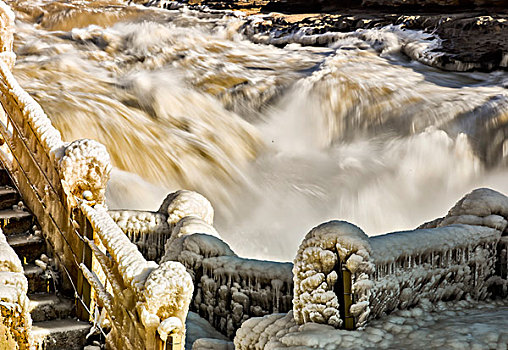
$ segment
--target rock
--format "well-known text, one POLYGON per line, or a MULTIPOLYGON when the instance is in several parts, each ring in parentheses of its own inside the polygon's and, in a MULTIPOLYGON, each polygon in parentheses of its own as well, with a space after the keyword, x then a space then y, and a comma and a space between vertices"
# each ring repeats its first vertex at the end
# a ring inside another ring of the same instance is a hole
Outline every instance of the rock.
MULTIPOLYGON (((389 25, 398 25, 403 29, 421 30, 441 39, 440 46, 431 48, 408 45, 403 45, 402 52, 414 59, 431 66, 450 71, 469 71, 473 70, 488 71, 508 68, 508 11, 504 10, 490 11, 472 11, 460 13, 442 14, 425 14, 419 13, 387 14, 380 11, 375 12, 371 10, 349 10, 339 14, 314 14, 302 15, 280 14, 270 14, 272 25, 267 25, 268 19, 261 23, 249 18, 243 27, 244 34, 255 41, 261 37, 269 37, 277 39, 276 46, 282 46, 291 43, 292 34, 296 33, 300 28, 305 27, 305 32, 308 37, 317 34, 336 32, 352 32, 358 29, 367 29, 378 28, 389 25)), ((327 45, 333 41, 333 37, 321 37, 317 41, 314 36, 314 40, 302 41, 301 45, 327 45)))

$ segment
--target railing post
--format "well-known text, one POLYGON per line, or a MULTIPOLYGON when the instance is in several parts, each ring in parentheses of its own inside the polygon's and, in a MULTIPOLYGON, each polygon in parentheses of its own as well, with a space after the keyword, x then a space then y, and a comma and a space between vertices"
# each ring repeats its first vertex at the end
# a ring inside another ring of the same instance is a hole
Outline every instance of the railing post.
POLYGON ((350 311, 350 308, 353 302, 351 272, 346 268, 345 264, 341 264, 342 266, 342 274, 343 292, 344 314, 344 328, 347 330, 351 330, 355 329, 354 318, 350 311))
POLYGON ((156 350, 183 350, 184 348, 183 344, 182 343, 182 335, 178 333, 173 333, 169 335, 168 334, 167 342, 162 340, 157 331, 156 338, 156 350))
MULTIPOLYGON (((91 305, 91 286, 87 279, 85 278, 81 269, 78 269, 77 288, 78 297, 82 301, 77 300, 76 311, 78 318, 84 321, 89 321, 92 316, 89 312, 91 305)), ((89 221, 79 208, 75 208, 73 211, 73 217, 79 225, 76 229, 81 235, 83 237, 93 240, 93 229, 89 221)), ((91 271, 93 271, 92 266, 92 251, 88 244, 80 240, 80 248, 78 251, 78 257, 82 260, 77 262, 82 263, 91 271)))

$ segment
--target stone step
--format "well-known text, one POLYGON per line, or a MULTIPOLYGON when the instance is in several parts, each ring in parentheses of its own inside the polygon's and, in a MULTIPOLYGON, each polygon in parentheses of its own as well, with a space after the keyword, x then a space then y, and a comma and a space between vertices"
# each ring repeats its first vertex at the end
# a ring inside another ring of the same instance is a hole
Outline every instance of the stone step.
POLYGON ((41 237, 27 232, 20 234, 12 234, 7 237, 7 241, 17 254, 21 261, 25 263, 31 263, 41 256, 41 254, 45 253, 45 240, 41 237))
POLYGON ((37 293, 51 293, 55 292, 55 277, 50 270, 45 270, 39 266, 32 264, 27 264, 23 266, 24 268, 24 273, 28 281, 28 294, 37 293))
POLYGON ((0 226, 6 236, 11 234, 22 233, 29 231, 32 227, 34 222, 34 218, 32 214, 26 210, 12 209, 4 209, 0 211, 0 226))
POLYGON ((4 186, 0 185, 0 209, 11 209, 13 206, 18 204, 20 200, 20 196, 16 189, 10 186, 4 186))
POLYGON ((29 309, 33 322, 40 322, 58 319, 65 319, 74 316, 74 302, 70 299, 54 294, 43 293, 37 294, 29 294, 28 297, 30 301, 29 309))
POLYGON ((0 185, 8 185, 12 186, 13 184, 11 179, 9 175, 7 170, 3 168, 0 168, 0 185))
POLYGON ((32 330, 37 350, 81 350, 85 346, 86 340, 86 336, 92 326, 88 323, 69 318, 62 320, 56 320, 40 322, 34 322, 32 330))

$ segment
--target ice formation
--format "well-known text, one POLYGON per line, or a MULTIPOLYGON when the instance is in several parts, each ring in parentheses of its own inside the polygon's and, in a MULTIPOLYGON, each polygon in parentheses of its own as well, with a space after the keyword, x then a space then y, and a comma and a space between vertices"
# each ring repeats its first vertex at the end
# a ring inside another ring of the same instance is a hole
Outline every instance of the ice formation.
POLYGON ((309 233, 302 243, 296 257, 294 270, 295 280, 294 315, 297 323, 317 322, 340 327, 345 316, 340 314, 340 305, 345 303, 334 293, 335 283, 343 283, 336 277, 340 273, 336 266, 338 260, 351 272, 354 303, 349 309, 355 319, 356 327, 362 327, 369 318, 375 318, 397 309, 404 309, 426 300, 431 302, 469 297, 484 300, 490 293, 492 284, 502 278, 495 270, 498 257, 496 248, 507 225, 508 211, 508 198, 497 192, 487 189, 478 189, 463 198, 436 227, 388 234, 369 238, 358 227, 342 222, 331 222, 318 226, 309 233))
POLYGON ((283 312, 291 310, 292 286, 292 264, 246 259, 236 256, 229 246, 218 238, 206 234, 197 233, 176 238, 171 244, 166 246, 166 254, 162 260, 175 260, 182 263, 193 277, 194 281, 195 291, 191 309, 207 320, 217 329, 227 336, 232 337, 243 322, 252 316, 260 316, 277 312, 283 312))
MULTIPOLYGON (((238 349, 266 349, 282 347, 302 346, 333 349, 343 345, 377 349, 379 342, 386 340, 384 348, 389 347, 389 339, 383 339, 384 333, 371 328, 370 321, 396 311, 403 315, 422 314, 422 310, 428 310, 444 301, 465 299, 469 303, 495 295, 506 296, 506 244, 503 238, 507 235, 508 197, 493 190, 481 188, 474 191, 463 198, 451 209, 446 217, 426 224, 413 231, 396 232, 368 238, 358 227, 346 222, 333 221, 319 225, 308 233, 299 248, 294 265, 294 288, 293 311, 287 314, 270 315, 245 322, 236 334, 235 345, 238 349), (351 273, 353 302, 348 311, 354 318, 356 327, 366 331, 341 331, 332 329, 343 326, 345 299, 337 285, 343 284, 341 272, 345 269, 351 273), (367 340, 357 342, 362 337, 367 340)), ((397 316, 390 316, 393 322, 397 324, 397 316)))
POLYGON ((346 265, 351 272, 360 276, 353 287, 357 295, 357 303, 354 307, 359 309, 356 315, 359 321, 363 323, 368 315, 368 310, 362 307, 369 297, 367 275, 373 272, 373 265, 370 261, 370 247, 367 235, 357 227, 346 222, 338 221, 332 221, 316 227, 308 233, 301 244, 296 256, 293 270, 295 287, 294 291, 293 308, 295 320, 300 324, 310 322, 323 323, 338 327, 342 326, 342 317, 339 310, 342 302, 334 290, 336 283, 342 283, 339 277, 341 273, 340 264, 346 265))
POLYGON ((207 199, 197 192, 180 190, 169 194, 163 202, 157 212, 145 211, 121 210, 113 210, 109 212, 112 218, 133 243, 137 245, 145 258, 157 261, 164 255, 165 245, 170 244, 176 238, 185 235, 196 233, 205 233, 214 236, 219 237, 219 235, 212 225, 213 223, 213 209, 210 203, 207 199))
MULTIPOLYGON (((239 258, 219 237, 214 237, 216 230, 201 218, 179 215, 170 238, 162 261, 176 260, 182 263, 193 277, 195 288, 194 298, 191 307, 220 331, 229 336, 248 319, 255 316, 270 315, 265 318, 272 321, 278 317, 270 314, 290 310, 293 290, 292 311, 293 325, 309 323, 324 323, 339 329, 343 324, 345 303, 338 286, 343 283, 341 270, 345 269, 351 273, 353 300, 347 310, 354 319, 356 328, 363 328, 369 321, 397 310, 437 302, 441 300, 484 299, 492 294, 494 283, 503 284, 507 274, 501 275, 495 264, 503 258, 496 249, 506 228, 508 202, 504 195, 488 189, 479 189, 462 198, 446 217, 413 231, 399 232, 369 238, 357 227, 346 222, 334 221, 319 225, 307 234, 298 251, 293 268, 294 289, 291 280, 291 264, 285 264, 239 258)), ((248 348, 258 341, 257 348, 262 348, 267 338, 257 339, 252 330, 246 330, 254 343, 242 348, 248 348)), ((177 213, 181 204, 172 206, 170 200, 162 208, 174 207, 177 213)), ((236 333, 241 337, 243 327, 236 333)))
POLYGON ((175 192, 168 195, 160 207, 159 212, 165 212, 168 216, 168 224, 173 225, 177 224, 182 218, 192 216, 200 218, 208 224, 212 226, 213 222, 214 212, 211 203, 205 197, 198 193, 193 191, 180 190, 180 191, 175 192))
POLYGON ((84 139, 77 140, 69 144, 65 149, 64 154, 59 163, 60 172, 62 177, 62 182, 64 189, 71 199, 74 196, 81 198, 84 192, 90 191, 94 202, 102 204, 105 202, 105 191, 109 176, 112 168, 109 155, 105 147, 101 144, 93 140, 84 139))
POLYGON ((185 321, 193 291, 192 279, 180 263, 171 261, 164 262, 159 265, 152 261, 146 261, 137 248, 116 224, 103 206, 99 205, 92 207, 82 200, 80 207, 92 224, 98 243, 102 244, 111 257, 100 251, 95 243, 88 241, 104 272, 105 280, 102 280, 82 265, 83 272, 93 286, 97 293, 100 304, 105 307, 113 328, 106 339, 110 347, 119 349, 125 347, 130 349, 147 348, 154 348, 156 340, 156 332, 164 341, 170 333, 179 333, 185 341, 185 321), (113 295, 105 288, 106 280, 111 284, 113 295))
POLYGON ((109 213, 111 217, 133 243, 135 244, 146 259, 157 261, 164 255, 164 246, 166 241, 170 238, 171 234, 170 227, 167 222, 167 216, 161 213, 145 211, 121 210, 110 210, 109 213))
POLYGON ((29 311, 29 301, 27 297, 28 283, 23 271, 22 264, 17 255, 7 242, 6 237, 0 229, 0 348, 22 350, 29 349, 32 342, 31 326, 32 320, 29 311))
POLYGON ((508 303, 504 300, 490 300, 486 302, 478 302, 470 300, 430 303, 406 310, 399 310, 385 317, 371 321, 365 329, 356 331, 340 330, 324 324, 309 323, 297 325, 291 312, 286 314, 275 314, 247 320, 238 331, 234 341, 236 350, 325 349, 329 350, 350 349, 426 349, 431 348, 462 349, 507 349, 508 339, 508 303))
POLYGON ((12 49, 13 47, 14 20, 15 17, 13 12, 8 5, 7 5, 2 1, 0 4, 0 60, 4 62, 10 70, 14 65, 16 57, 12 49))
POLYGON ((160 262, 175 261, 181 262, 192 276, 194 283, 194 296, 191 308, 207 320, 217 329, 230 338, 245 320, 253 316, 259 316, 291 309, 292 276, 290 263, 281 263, 239 258, 221 238, 213 226, 213 208, 206 198, 194 192, 186 191, 178 191, 167 196, 158 213, 168 213, 167 223, 172 230, 170 238, 166 241, 166 251, 160 262))

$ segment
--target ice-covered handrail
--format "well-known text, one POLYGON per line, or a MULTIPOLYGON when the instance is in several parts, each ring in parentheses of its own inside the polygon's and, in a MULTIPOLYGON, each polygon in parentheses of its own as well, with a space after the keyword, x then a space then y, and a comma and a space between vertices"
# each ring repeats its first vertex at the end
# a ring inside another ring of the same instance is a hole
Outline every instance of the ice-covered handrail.
MULTIPOLYGON (((85 192, 88 198, 103 204, 105 188, 111 168, 109 156, 103 145, 92 140, 79 140, 69 143, 64 143, 58 130, 54 128, 50 120, 39 105, 19 84, 10 71, 15 57, 12 48, 14 25, 14 14, 6 4, 0 1, 0 49, 3 50, 0 60, 0 133, 5 142, 0 148, 0 156, 4 165, 12 176, 27 206, 37 218, 47 242, 69 272, 71 279, 78 279, 79 268, 75 261, 79 253, 81 243, 74 231, 80 229, 73 226, 72 212, 76 205, 74 196, 81 197, 85 192)), ((69 290, 73 287, 66 277, 63 281, 63 288, 69 290)))
POLYGON ((136 247, 110 217, 105 207, 98 205, 93 207, 83 200, 79 206, 93 227, 95 241, 87 240, 103 272, 98 275, 82 265, 85 276, 98 292, 97 296, 100 305, 105 307, 113 330, 107 335, 107 342, 112 348, 123 349, 156 349, 157 339, 164 341, 172 334, 178 334, 184 343, 185 336, 185 321, 193 291, 193 283, 184 266, 177 262, 171 261, 159 264, 145 259, 136 247), (112 286, 109 289, 105 287, 108 283, 112 286))
POLYGON ((124 211, 115 211, 110 213, 129 236, 133 229, 138 236, 148 226, 152 225, 154 229, 148 230, 147 237, 154 235, 157 227, 166 232, 165 254, 160 262, 178 261, 186 267, 194 282, 194 297, 190 308, 205 318, 218 330, 231 337, 246 319, 255 316, 260 316, 276 312, 286 312, 291 309, 292 289, 292 264, 246 259, 237 256, 226 243, 221 240, 219 235, 213 226, 213 208, 208 200, 200 194, 190 191, 178 191, 168 195, 157 213, 124 211), (164 215, 167 226, 154 223, 152 218, 164 215))
POLYGON ((28 350, 33 342, 31 328, 32 321, 29 311, 29 301, 27 297, 28 283, 23 271, 22 264, 17 255, 7 242, 6 238, 0 228, 0 309, 1 321, 0 344, 5 348, 20 350, 28 350))
POLYGON ((167 222, 167 216, 161 213, 148 211, 126 210, 110 210, 109 213, 111 217, 133 244, 135 244, 146 259, 157 261, 164 255, 164 248, 166 241, 171 237, 171 229, 167 222))
POLYGON ((109 211, 112 218, 133 243, 135 243, 145 258, 157 261, 161 259, 164 254, 166 243, 181 235, 197 232, 210 234, 218 237, 218 234, 212 225, 214 212, 210 202, 203 196, 196 192, 183 190, 179 190, 168 195, 164 200, 157 212, 134 210, 113 210, 109 211))
POLYGON ((345 317, 352 316, 355 327, 361 327, 370 319, 386 314, 396 309, 403 309, 416 305, 424 300, 432 302, 465 298, 484 299, 495 292, 505 295, 508 284, 506 273, 506 243, 505 237, 508 225, 508 197, 489 189, 477 189, 463 198, 453 207, 445 218, 436 220, 412 231, 397 232, 369 238, 357 227, 345 222, 334 221, 322 224, 310 231, 303 241, 296 256, 293 273, 295 284, 293 310, 295 321, 300 324, 308 322, 323 323, 342 328, 345 317), (351 283, 351 306, 347 301, 345 289, 351 283), (344 282, 347 277, 352 280, 344 282))
POLYGON ((89 319, 88 308, 93 313, 93 299, 105 308, 114 330, 107 336, 111 348, 132 349, 154 349, 164 345, 168 337, 178 334, 184 340, 186 315, 189 305, 193 287, 191 278, 182 265, 176 262, 168 262, 158 265, 152 261, 147 261, 109 216, 103 205, 105 201, 105 190, 111 168, 110 157, 104 146, 95 141, 83 139, 68 143, 64 143, 58 130, 54 128, 50 120, 36 101, 22 89, 10 71, 16 57, 12 51, 14 15, 7 5, 0 0, 0 103, 0 131, 5 143, 0 150, 0 154, 27 205, 37 218, 47 241, 64 272, 63 289, 76 292, 78 316, 83 319, 89 319), (93 289, 84 281, 83 276, 89 281, 93 289))
MULTIPOLYGON (((323 323, 338 327, 342 326, 344 317, 341 313, 342 295, 338 295, 336 288, 342 284, 342 269, 341 265, 345 265, 352 273, 358 274, 359 278, 358 283, 365 283, 367 275, 373 271, 373 264, 369 262, 371 254, 371 249, 367 235, 359 228, 349 223, 341 221, 332 221, 320 225, 313 229, 307 234, 299 248, 295 259, 293 271, 294 277, 294 290, 293 309, 295 320, 300 324, 310 322, 323 323)), ((361 303, 368 300, 369 294, 364 289, 357 296, 357 300, 361 303)))
POLYGON ((193 277, 195 288, 191 309, 209 321, 211 325, 224 334, 232 337, 243 322, 251 317, 261 316, 273 313, 289 311, 292 306, 291 302, 293 286, 291 269, 293 264, 257 260, 238 257, 225 242, 218 238, 210 235, 196 232, 192 234, 179 237, 166 246, 166 254, 161 261, 175 260, 182 263, 193 277))

